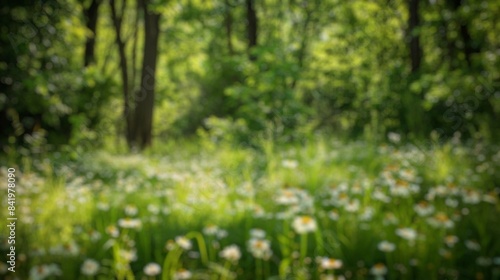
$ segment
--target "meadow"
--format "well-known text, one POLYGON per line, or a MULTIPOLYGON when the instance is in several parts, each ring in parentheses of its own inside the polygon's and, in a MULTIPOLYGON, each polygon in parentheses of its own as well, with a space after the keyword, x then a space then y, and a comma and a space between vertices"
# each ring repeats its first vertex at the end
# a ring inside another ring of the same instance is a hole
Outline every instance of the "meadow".
MULTIPOLYGON (((171 144, 145 154, 127 155, 96 151, 71 157, 63 153, 54 153, 46 157, 26 157, 10 167, 16 168, 16 274, 8 273, 5 261, 0 264, 0 278, 7 279, 247 279, 500 279, 500 213, 498 177, 500 158, 498 147, 478 144, 449 143, 420 145, 399 143, 377 144, 360 141, 343 142, 324 138, 311 143, 277 146, 270 142, 263 142, 260 149, 219 145, 209 142, 171 144)), ((3 257, 8 253, 8 229, 4 225, 1 229, 3 257)), ((0 170, 1 191, 7 194, 7 165, 0 170)), ((7 200, 1 199, 1 219, 6 221, 7 200)))

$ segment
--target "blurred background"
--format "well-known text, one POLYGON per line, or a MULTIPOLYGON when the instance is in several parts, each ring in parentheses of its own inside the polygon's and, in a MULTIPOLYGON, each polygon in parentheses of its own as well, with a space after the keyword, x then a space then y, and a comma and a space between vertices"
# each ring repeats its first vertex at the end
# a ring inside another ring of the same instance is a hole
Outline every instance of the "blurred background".
POLYGON ((266 279, 500 279, 500 148, 500 0, 45 0, 2 1, 0 12, 0 188, 0 221, 16 216, 16 248, 8 247, 9 228, 0 226, 0 254, 16 251, 16 273, 10 273, 5 262, 0 263, 0 279, 221 279, 261 280, 266 279))

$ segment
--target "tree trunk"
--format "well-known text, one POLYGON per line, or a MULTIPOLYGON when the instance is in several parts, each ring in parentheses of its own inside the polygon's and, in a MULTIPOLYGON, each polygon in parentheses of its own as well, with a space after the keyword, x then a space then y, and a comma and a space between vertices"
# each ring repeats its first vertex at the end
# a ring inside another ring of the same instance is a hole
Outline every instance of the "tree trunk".
POLYGON ((92 32, 92 35, 88 36, 87 37, 85 45, 84 60, 84 66, 86 67, 91 64, 95 62, 95 39, 97 35, 97 29, 98 11, 101 1, 99 0, 92 0, 90 6, 84 10, 84 13, 86 24, 88 31, 92 32))
POLYGON ((122 38, 121 28, 124 8, 126 1, 124 1, 121 15, 118 15, 117 13, 115 0, 110 0, 110 4, 112 20, 116 35, 116 41, 118 48, 119 52, 120 64, 120 71, 122 82, 122 88, 124 104, 123 111, 123 116, 125 120, 125 137, 129 148, 133 147, 132 146, 132 129, 133 125, 132 120, 132 112, 130 106, 130 88, 128 72, 128 65, 127 58, 125 50, 125 43, 122 38))
POLYGON ((409 41, 411 64, 411 70, 413 74, 420 69, 421 62, 423 54, 422 53, 422 49, 420 43, 420 37, 417 30, 420 24, 419 13, 419 4, 420 0, 409 0, 409 28, 408 32, 410 41, 409 41))
POLYGON ((229 0, 225 0, 225 16, 224 21, 226 32, 227 45, 229 54, 231 57, 234 53, 234 52, 232 44, 232 26, 233 20, 231 12, 231 7, 229 3, 229 0))
POLYGON ((135 100, 134 136, 134 143, 141 151, 152 144, 152 132, 153 116, 156 70, 158 46, 159 28, 159 23, 160 15, 149 10, 148 8, 149 0, 137 0, 141 2, 142 8, 144 12, 145 33, 144 42, 144 48, 142 70, 140 88, 135 100))
POLYGON ((256 46, 257 44, 258 21, 254 5, 254 0, 246 0, 247 20, 248 45, 248 49, 249 55, 250 60, 254 60, 256 59, 255 55, 251 55, 252 48, 256 46))
MULTIPOLYGON (((416 92, 406 91, 402 96, 403 119, 404 119, 410 137, 425 137, 427 134, 424 124, 426 123, 426 117, 422 105, 422 103, 424 96, 422 91, 416 92)), ((420 0, 409 0, 408 7, 409 11, 408 28, 409 45, 411 65, 411 74, 409 78, 409 84, 418 79, 418 73, 420 69, 423 55, 422 49, 420 43, 420 37, 418 29, 420 26, 420 19, 419 8, 420 0)))
MULTIPOLYGON (((305 8, 305 18, 301 29, 297 28, 297 30, 300 30, 298 36, 302 36, 300 44, 300 47, 297 53, 297 65, 301 71, 304 65, 304 58, 305 60, 308 45, 307 44, 309 41, 309 33, 308 31, 310 23, 311 23, 313 10, 305 8)), ((290 88, 294 89, 296 85, 299 78, 300 77, 296 76, 293 78, 290 88)))
POLYGON ((459 10, 462 4, 463 0, 453 0, 455 1, 448 0, 447 3, 451 8, 454 14, 458 15, 459 21, 460 31, 460 35, 462 40, 463 52, 468 66, 472 68, 472 62, 471 58, 474 53, 479 53, 481 48, 474 47, 472 38, 467 23, 461 20, 460 21, 460 17, 459 10))
POLYGON ((137 65, 137 57, 138 41, 139 19, 139 15, 141 6, 139 2, 139 1, 136 2, 135 21, 132 44, 132 63, 131 61, 132 67, 131 80, 131 84, 130 88, 132 89, 136 87, 135 86, 137 82, 137 74, 138 70, 137 65))

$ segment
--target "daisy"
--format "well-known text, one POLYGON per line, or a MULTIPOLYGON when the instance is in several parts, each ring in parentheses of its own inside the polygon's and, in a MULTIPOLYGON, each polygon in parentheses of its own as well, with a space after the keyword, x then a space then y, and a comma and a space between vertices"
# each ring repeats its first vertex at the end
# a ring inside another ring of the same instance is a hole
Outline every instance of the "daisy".
POLYGON ((372 207, 369 207, 365 208, 365 209, 363 213, 362 212, 359 218, 362 221, 370 221, 372 218, 375 212, 373 208, 372 207))
POLYGON ((391 214, 390 212, 385 214, 383 222, 384 225, 397 225, 399 222, 398 218, 392 213, 391 214))
POLYGON ((338 276, 333 275, 329 274, 327 275, 322 275, 320 276, 320 280, 344 280, 347 279, 343 276, 342 275, 338 276))
POLYGON ((436 227, 448 228, 452 228, 454 226, 454 222, 444 213, 442 212, 440 212, 435 215, 427 220, 430 225, 436 227))
POLYGON ((417 233, 414 229, 408 228, 401 228, 396 230, 396 234, 404 239, 405 239, 409 241, 414 241, 417 237, 417 233))
POLYGON ((448 198, 445 200, 445 204, 450 207, 452 208, 456 208, 458 206, 459 202, 458 200, 452 198, 448 198))
POLYGON ((479 257, 476 259, 476 263, 480 266, 490 266, 492 263, 492 259, 487 257, 479 257))
POLYGON ((372 193, 372 197, 376 200, 386 203, 390 202, 391 200, 392 199, 383 192, 382 191, 377 189, 372 193))
POLYGON ((30 273, 30 279, 36 280, 41 279, 39 280, 44 279, 50 276, 50 271, 47 265, 41 265, 31 268, 30 273))
POLYGON ((123 228, 127 228, 136 229, 140 228, 142 225, 142 224, 141 220, 137 219, 126 218, 122 219, 119 219, 118 221, 118 225, 123 228))
POLYGON ((272 254, 270 242, 269 240, 253 238, 249 240, 248 245, 250 253, 256 258, 268 259, 272 254))
POLYGON ((236 245, 232 245, 225 247, 220 253, 220 257, 232 262, 237 262, 241 257, 241 252, 238 246, 236 245))
POLYGON ((190 240, 183 236, 179 236, 175 238, 175 242, 182 248, 185 250, 190 250, 192 247, 192 242, 190 240))
POLYGON ((260 218, 265 217, 266 214, 263 208, 259 205, 254 205, 251 210, 254 218, 260 218))
POLYGON ((228 236, 228 232, 226 230, 220 229, 219 229, 216 234, 216 235, 218 239, 222 239, 228 236))
POLYGON ((96 205, 96 207, 98 210, 105 211, 105 212, 109 210, 110 209, 110 205, 108 203, 104 202, 98 202, 96 205))
POLYGON ((497 203, 498 199, 497 194, 493 191, 484 195, 483 196, 483 201, 493 204, 497 203))
POLYGON ((310 232, 314 232, 317 228, 317 224, 315 220, 310 216, 299 216, 294 219, 292 226, 294 229, 298 234, 302 234, 310 232))
POLYGON ((137 257, 136 250, 123 250, 123 249, 119 251, 119 253, 124 260, 128 262, 132 262, 137 260, 137 257))
POLYGON ((175 241, 171 240, 168 240, 165 245, 165 249, 168 251, 170 251, 174 249, 176 245, 174 244, 176 244, 175 241))
POLYGON ((359 210, 360 204, 358 199, 354 199, 354 200, 349 201, 344 207, 347 212, 357 212, 359 210))
POLYGON ((422 201, 420 202, 414 206, 414 209, 417 214, 422 217, 425 216, 427 216, 433 213, 434 211, 434 206, 430 204, 426 201, 422 201))
POLYGON ((138 208, 136 206, 132 205, 126 205, 124 211, 127 216, 133 216, 137 215, 138 211, 138 208))
POLYGON ((89 239, 94 242, 100 240, 101 238, 101 233, 96 230, 91 230, 88 235, 89 235, 89 239))
POLYGON ((406 197, 410 195, 411 193, 410 185, 408 182, 401 180, 397 180, 394 185, 393 183, 390 188, 391 195, 395 196, 406 197))
POLYGON ((256 229, 251 229, 250 232, 250 236, 254 238, 258 238, 261 239, 265 238, 266 234, 266 232, 264 230, 255 228, 256 229))
POLYGON ((180 269, 175 273, 174 278, 176 280, 181 280, 190 279, 192 277, 192 273, 188 270, 184 269, 180 269))
POLYGON ((148 205, 147 209, 150 213, 154 215, 158 215, 160 212, 160 210, 159 206, 153 204, 149 204, 151 205, 148 205))
POLYGON ((160 274, 161 270, 161 266, 156 263, 150 263, 146 265, 143 270, 144 270, 144 273, 148 276, 155 276, 159 274, 160 274))
POLYGON ((389 140, 390 141, 396 144, 400 142, 401 138, 400 134, 392 132, 389 132, 387 135, 387 136, 389 140))
POLYGON ((291 190, 282 190, 281 192, 275 200, 277 204, 284 205, 290 205, 297 204, 299 201, 299 199, 295 192, 291 190))
POLYGON ((342 267, 343 263, 342 261, 337 259, 324 257, 324 258, 321 259, 321 264, 320 262, 321 268, 322 268, 326 270, 331 270, 338 269, 342 267))
POLYGON ((42 265, 36 266, 30 269, 30 279, 37 280, 39 280, 47 278, 51 276, 60 276, 62 273, 59 267, 55 264, 50 264, 48 265, 44 264, 42 265))
POLYGON ((481 248, 480 244, 478 242, 471 240, 466 240, 465 243, 466 247, 470 250, 475 251, 479 251, 481 248))
POLYGON ((203 233, 208 236, 212 236, 216 235, 219 229, 218 226, 210 224, 211 225, 207 225, 203 230, 203 233))
POLYGON ((396 246, 395 244, 387 241, 383 241, 379 243, 378 246, 377 246, 380 251, 385 252, 391 252, 395 250, 396 246))
POLYGON ((480 201, 481 203, 481 195, 478 191, 469 189, 464 192, 462 196, 463 202, 467 204, 478 204, 480 201))
POLYGON ((453 235, 449 235, 444 238, 444 240, 445 244, 449 247, 454 247, 454 246, 459 240, 457 236, 453 235))
POLYGON ((84 275, 88 276, 92 276, 96 275, 100 267, 99 263, 96 261, 92 259, 89 259, 85 260, 81 267, 81 273, 84 275))
POLYGON ((292 160, 286 159, 282 161, 282 166, 285 168, 292 169, 296 169, 298 166, 298 162, 296 160, 292 160))
POLYGON ((377 279, 384 279, 384 277, 383 277, 387 272, 387 267, 382 263, 377 263, 370 269, 370 273, 374 275, 376 278, 377 279))
POLYGON ((330 210, 332 211, 328 212, 328 215, 331 220, 336 221, 340 218, 339 217, 338 211, 334 210, 330 210))
POLYGON ((439 254, 445 258, 445 259, 449 259, 452 257, 452 253, 449 250, 442 248, 439 249, 439 254))

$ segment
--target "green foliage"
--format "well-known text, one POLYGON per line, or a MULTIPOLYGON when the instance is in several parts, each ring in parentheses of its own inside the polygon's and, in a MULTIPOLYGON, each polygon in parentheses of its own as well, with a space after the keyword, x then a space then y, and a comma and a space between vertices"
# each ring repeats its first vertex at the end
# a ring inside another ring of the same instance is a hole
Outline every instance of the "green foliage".
MULTIPOLYGON (((82 129, 83 124, 89 129, 94 129, 105 113, 104 108, 115 91, 113 79, 105 76, 94 66, 82 69, 82 60, 75 57, 82 48, 81 44, 84 38, 85 29, 79 19, 81 15, 72 10, 78 7, 78 3, 51 1, 33 5, 25 5, 20 2, 12 3, 3 9, 3 19, 9 22, 4 25, 6 31, 2 38, 2 45, 7 46, 1 51, 2 63, 6 69, 2 69, 2 100, 0 117, 6 124, 2 139, 12 136, 16 137, 16 145, 30 147, 34 145, 31 140, 34 136, 46 140, 41 141, 54 146, 70 142, 72 136, 80 137, 78 132, 82 129), (30 13, 34 17, 27 17, 30 13)), ((34 151, 40 148, 29 148, 34 151)))

